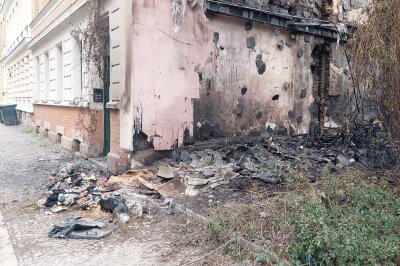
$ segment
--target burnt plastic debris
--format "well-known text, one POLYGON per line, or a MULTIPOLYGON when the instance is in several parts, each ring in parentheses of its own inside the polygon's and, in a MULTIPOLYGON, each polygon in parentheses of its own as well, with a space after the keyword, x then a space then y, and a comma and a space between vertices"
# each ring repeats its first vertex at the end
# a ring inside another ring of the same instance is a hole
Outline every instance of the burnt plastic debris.
POLYGON ((106 199, 102 199, 99 201, 100 205, 103 210, 111 211, 112 212, 114 217, 118 217, 119 218, 121 222, 125 223, 129 221, 130 219, 129 214, 129 210, 125 203, 123 199, 119 197, 111 197, 106 199))
POLYGON ((114 224, 107 223, 106 219, 95 219, 84 218, 80 217, 75 214, 72 214, 66 219, 52 226, 48 234, 51 238, 61 238, 84 239, 95 240, 103 238, 109 235, 116 227, 114 224))
POLYGON ((66 192, 62 189, 54 189, 52 192, 52 193, 47 199, 44 205, 47 207, 52 207, 57 204, 58 199, 60 194, 62 194, 66 192))

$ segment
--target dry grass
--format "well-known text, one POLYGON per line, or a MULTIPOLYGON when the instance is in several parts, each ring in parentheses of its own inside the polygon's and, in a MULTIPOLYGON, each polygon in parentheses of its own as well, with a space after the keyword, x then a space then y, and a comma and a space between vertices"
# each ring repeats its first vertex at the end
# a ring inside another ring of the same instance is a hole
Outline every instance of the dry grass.
POLYGON ((175 244, 179 247, 185 247, 190 246, 199 248, 204 252, 196 257, 201 259, 194 259, 196 265, 232 265, 232 261, 240 261, 245 264, 252 264, 256 262, 261 264, 269 262, 272 264, 277 264, 276 256, 283 260, 288 259, 286 255, 286 244, 292 239, 292 231, 289 223, 287 219, 286 206, 281 199, 286 195, 283 193, 273 198, 267 197, 261 197, 258 192, 254 198, 254 202, 250 204, 244 204, 236 203, 228 204, 207 210, 207 215, 208 219, 206 223, 198 220, 189 220, 180 226, 179 231, 181 235, 185 235, 186 237, 177 238, 175 244))
MULTIPOLYGON (((318 263, 323 262, 329 264, 333 257, 329 252, 325 253, 325 249, 330 249, 341 254, 343 261, 353 263, 356 255, 364 258, 364 262, 373 260, 376 256, 375 251, 366 251, 365 247, 351 252, 344 248, 339 248, 349 226, 370 228, 372 223, 376 224, 374 228, 383 222, 392 223, 396 216, 396 210, 400 210, 399 200, 395 195, 400 185, 393 186, 383 178, 375 178, 369 173, 357 170, 352 170, 339 174, 332 174, 328 166, 322 180, 313 184, 303 182, 304 177, 300 175, 288 180, 290 191, 279 194, 274 197, 261 197, 258 193, 250 204, 232 203, 207 210, 207 222, 188 220, 179 227, 179 234, 185 236, 176 239, 176 247, 194 247, 204 251, 196 257, 195 265, 233 265, 232 261, 245 265, 276 265, 283 262, 298 260, 297 262, 312 259, 318 263), (362 212, 363 208, 359 209, 358 205, 369 206, 372 198, 388 203, 372 204, 371 214, 372 220, 364 220, 362 212), (322 241, 321 251, 313 249, 318 241, 322 241), (311 250, 304 250, 304 245, 309 245, 311 250), (328 241, 328 246, 324 246, 324 241, 328 241), (343 231, 337 230, 343 226, 343 231), (379 212, 383 215, 374 215, 379 212)), ((350 239, 357 245, 366 241, 374 248, 386 253, 385 263, 391 263, 391 257, 399 239, 395 237, 391 246, 382 246, 382 242, 372 233, 366 236, 361 232, 354 232, 350 239)), ((382 237, 392 238, 400 228, 395 227, 392 232, 386 232, 382 237)))
MULTIPOLYGON (((400 102, 400 40, 399 36, 400 28, 400 5, 398 0, 373 0, 373 7, 368 12, 368 19, 364 24, 358 25, 358 30, 351 40, 350 45, 352 57, 351 64, 355 87, 354 97, 364 98, 360 95, 365 95, 365 99, 357 99, 360 101, 359 105, 364 109, 371 99, 376 103, 377 107, 385 126, 392 135, 394 144, 400 129, 400 114, 399 110, 400 102)), ((360 112, 364 112, 364 110, 359 110, 360 112)))
POLYGON ((27 213, 31 213, 35 212, 40 208, 37 202, 38 201, 32 201, 34 202, 29 202, 25 205, 22 207, 22 211, 27 213))

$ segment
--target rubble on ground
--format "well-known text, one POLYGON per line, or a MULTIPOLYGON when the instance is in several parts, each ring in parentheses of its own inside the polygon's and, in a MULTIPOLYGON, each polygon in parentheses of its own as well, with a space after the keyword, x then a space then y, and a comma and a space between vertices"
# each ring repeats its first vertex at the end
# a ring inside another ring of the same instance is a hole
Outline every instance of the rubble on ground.
POLYGON ((93 220, 95 219, 84 218, 72 213, 68 218, 61 222, 56 224, 52 227, 48 233, 49 237, 58 238, 86 239, 90 239, 97 240, 107 236, 117 227, 109 222, 106 218, 93 220))
MULTIPOLYGON (((387 140, 377 128, 358 129, 349 136, 338 130, 325 130, 323 135, 290 137, 269 132, 263 132, 254 136, 244 137, 240 136, 197 143, 182 150, 173 150, 170 157, 155 162, 150 166, 130 170, 123 175, 110 177, 98 170, 83 167, 78 162, 62 163, 48 180, 48 194, 40 203, 54 212, 102 209, 104 213, 108 211, 117 222, 127 223, 132 216, 141 217, 145 215, 150 217, 161 210, 165 210, 170 214, 174 203, 173 198, 188 196, 195 196, 205 191, 218 190, 218 186, 226 186, 234 189, 245 190, 246 186, 241 184, 258 182, 271 187, 281 186, 290 172, 302 173, 310 182, 315 182, 328 163, 332 168, 338 169, 351 166, 364 166, 375 168, 391 164, 396 158, 387 140)), ((212 201, 212 195, 204 201, 212 201)))
POLYGON ((58 168, 48 179, 47 185, 48 191, 43 199, 39 200, 38 204, 46 214, 66 211, 95 214, 99 217, 103 217, 112 216, 114 223, 127 223, 133 217, 141 217, 145 216, 149 218, 164 210, 168 213, 171 211, 169 201, 165 201, 163 197, 171 197, 178 196, 184 193, 186 188, 184 184, 179 182, 179 179, 165 179, 156 175, 157 169, 150 169, 132 170, 121 176, 114 176, 110 177, 109 174, 88 165, 81 160, 77 160, 70 162, 64 162, 60 164, 58 168))

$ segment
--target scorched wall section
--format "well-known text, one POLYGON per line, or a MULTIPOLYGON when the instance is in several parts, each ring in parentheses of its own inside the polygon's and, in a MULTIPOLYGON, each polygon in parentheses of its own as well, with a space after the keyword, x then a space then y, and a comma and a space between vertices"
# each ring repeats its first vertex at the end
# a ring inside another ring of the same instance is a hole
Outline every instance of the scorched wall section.
POLYGON ((215 57, 211 64, 211 71, 199 72, 201 83, 200 98, 194 101, 195 111, 195 130, 197 139, 206 139, 213 137, 229 136, 236 133, 247 135, 255 131, 272 130, 279 130, 283 133, 303 134, 307 133, 310 120, 308 108, 314 99, 311 92, 312 84, 310 65, 313 38, 306 38, 308 42, 284 29, 223 16, 210 17, 210 24, 214 32, 213 34, 215 57))
POLYGON ((200 4, 187 4, 180 30, 174 36, 173 25, 180 21, 171 12, 171 3, 167 1, 147 1, 143 0, 133 3, 133 62, 132 81, 134 109, 134 122, 133 151, 152 147, 156 150, 168 150, 193 141, 193 136, 198 139, 232 135, 236 133, 244 134, 271 129, 294 134, 307 134, 311 118, 309 108, 314 100, 312 92, 313 82, 310 67, 312 60, 311 54, 314 40, 312 36, 295 35, 284 29, 221 15, 206 17, 203 8, 200 4))

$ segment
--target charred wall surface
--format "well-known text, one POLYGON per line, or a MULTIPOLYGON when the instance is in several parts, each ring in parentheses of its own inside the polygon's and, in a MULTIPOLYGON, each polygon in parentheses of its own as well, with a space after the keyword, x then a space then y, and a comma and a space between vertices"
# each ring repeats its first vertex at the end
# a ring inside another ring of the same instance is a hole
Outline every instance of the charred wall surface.
MULTIPOLYGON (((194 99, 194 130, 196 139, 202 140, 211 138, 236 134, 255 134, 265 130, 274 130, 282 134, 295 134, 317 133, 326 128, 337 127, 347 121, 344 111, 348 106, 348 92, 352 85, 347 58, 342 43, 337 40, 254 22, 250 20, 219 16, 210 16, 210 25, 214 31, 215 57, 212 63, 212 71, 199 73, 200 85, 200 99, 194 99)), ((240 6, 294 16, 302 23, 312 23, 314 19, 337 23, 336 27, 340 27, 341 22, 351 23, 356 22, 353 18, 355 13, 360 14, 369 5, 369 1, 325 0, 267 0, 263 1, 230 0, 224 1, 240 6)))
MULTIPOLYGON (((270 130, 293 135, 319 132, 323 127, 336 127, 344 120, 340 110, 346 99, 346 92, 351 83, 348 65, 343 48, 333 35, 327 37, 332 31, 333 22, 349 21, 352 16, 367 6, 368 1, 356 0, 277 0, 252 1, 246 0, 204 1, 229 3, 244 10, 237 15, 204 14, 205 8, 196 1, 189 1, 179 16, 171 14, 171 2, 142 0, 134 2, 132 83, 135 132, 133 137, 134 149, 138 150, 151 147, 157 150, 169 150, 197 140, 203 140, 237 134, 250 135, 270 130), (274 20, 261 22, 251 17, 249 8, 255 12, 268 11, 299 24, 303 24, 300 30, 288 25, 275 24, 274 20), (307 25, 322 24, 330 24, 331 28, 322 26, 313 32, 308 32, 307 25)), ((183 1, 171 1, 175 7, 183 1)))
POLYGON ((352 23, 358 22, 362 18, 359 16, 364 16, 364 11, 371 6, 372 0, 224 0, 221 2, 226 2, 242 6, 271 11, 307 18, 322 19, 327 19, 333 21, 352 23))
POLYGON ((266 130, 277 130, 285 134, 291 131, 298 134, 307 133, 310 120, 308 109, 313 100, 311 91, 312 85, 312 79, 310 69, 310 57, 313 39, 309 38, 305 41, 287 30, 243 20, 226 17, 216 17, 209 21, 214 31, 215 56, 208 69, 203 72, 199 72, 200 88, 200 98, 194 100, 194 126, 197 140, 236 134, 248 135, 266 130))

